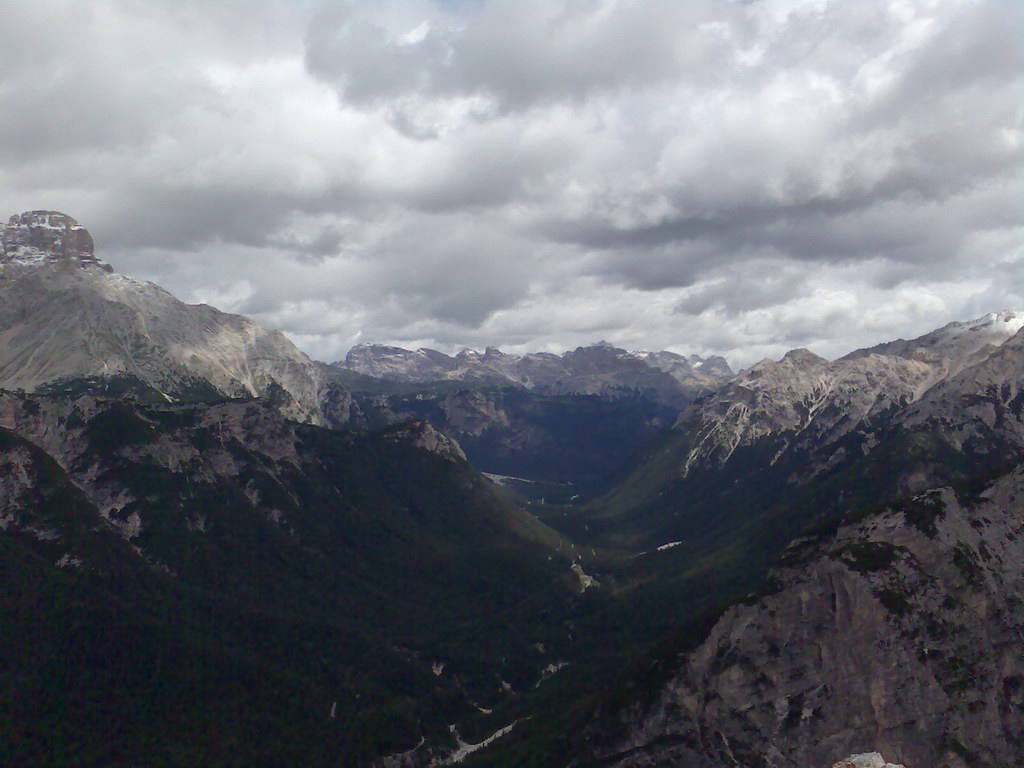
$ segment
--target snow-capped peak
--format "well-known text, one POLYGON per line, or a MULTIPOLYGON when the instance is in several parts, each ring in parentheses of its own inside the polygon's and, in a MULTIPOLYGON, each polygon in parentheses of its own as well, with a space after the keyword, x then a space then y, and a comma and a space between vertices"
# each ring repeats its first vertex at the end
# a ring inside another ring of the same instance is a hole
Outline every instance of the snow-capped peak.
POLYGON ((979 324, 983 324, 986 327, 990 327, 995 331, 1009 335, 1014 335, 1024 327, 1024 311, 1018 310, 1004 310, 999 312, 990 313, 979 319, 979 324))
POLYGON ((940 358, 946 358, 954 361, 966 359, 988 345, 999 346, 1020 331, 1024 324, 1024 310, 1004 310, 987 314, 982 317, 967 321, 955 321, 922 336, 909 340, 900 339, 853 352, 842 359, 853 359, 873 354, 892 355, 931 362, 940 358))
POLYGON ((952 322, 941 328, 914 341, 943 346, 962 345, 974 347, 987 343, 999 344, 1017 333, 1024 325, 1024 311, 1005 310, 989 313, 979 318, 964 322, 952 322))

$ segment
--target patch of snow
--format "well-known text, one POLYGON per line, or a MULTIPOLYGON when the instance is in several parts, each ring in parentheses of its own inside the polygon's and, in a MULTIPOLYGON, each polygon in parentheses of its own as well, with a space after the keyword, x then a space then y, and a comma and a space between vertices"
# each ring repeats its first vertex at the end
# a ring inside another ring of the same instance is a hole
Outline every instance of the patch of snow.
POLYGON ((996 314, 996 322, 1001 322, 1003 326, 1002 330, 1010 334, 1015 334, 1024 328, 1024 312, 1010 311, 1005 311, 996 314))
POLYGON ((655 549, 658 551, 664 551, 670 549, 679 545, 683 542, 680 541, 672 541, 659 546, 655 549))
POLYGON ((513 482, 528 484, 536 483, 536 481, 518 477, 489 473, 481 473, 486 477, 493 482, 499 485, 504 486, 513 482))
POLYGON ((72 556, 68 553, 65 553, 56 563, 56 567, 61 568, 69 567, 78 568, 83 564, 83 561, 76 557, 72 556))
POLYGON ((559 661, 559 662, 550 664, 542 670, 542 675, 549 676, 559 671, 564 667, 568 666, 568 663, 564 661, 559 661))
POLYGON ((572 570, 576 575, 579 581, 581 594, 591 587, 599 587, 600 583, 594 578, 586 573, 579 562, 574 562, 571 567, 572 570))
POLYGON ((443 672, 445 666, 444 662, 436 661, 432 663, 432 671, 435 676, 440 676, 443 672))
POLYGON ((545 668, 541 670, 541 676, 534 685, 534 689, 538 687, 546 680, 567 666, 568 666, 568 662, 560 660, 558 662, 549 664, 545 668))
POLYGON ((458 747, 441 765, 448 765, 460 763, 469 755, 479 750, 488 746, 496 740, 508 734, 514 728, 518 721, 513 721, 512 723, 498 730, 480 742, 475 744, 466 743, 459 737, 456 725, 449 726, 451 730, 456 736, 458 747))

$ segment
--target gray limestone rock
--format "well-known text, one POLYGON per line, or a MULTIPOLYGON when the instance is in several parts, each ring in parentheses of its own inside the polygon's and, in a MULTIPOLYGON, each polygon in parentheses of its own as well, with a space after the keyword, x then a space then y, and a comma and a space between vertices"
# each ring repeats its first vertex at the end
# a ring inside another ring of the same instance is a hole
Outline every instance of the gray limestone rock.
POLYGON ((224 313, 205 305, 188 305, 154 284, 119 275, 93 255, 93 242, 88 232, 72 218, 58 212, 36 211, 14 216, 3 232, 4 255, 0 262, 0 388, 34 390, 72 380, 133 377, 171 401, 186 398, 199 387, 230 397, 268 396, 278 391, 287 401, 285 411, 294 419, 319 423, 339 423, 347 420, 348 400, 337 385, 329 385, 315 364, 279 331, 268 329, 245 317, 224 313), (331 414, 322 407, 331 394, 331 414))
POLYGON ((44 261, 55 262, 66 260, 74 260, 84 264, 92 264, 109 272, 113 269, 95 257, 93 240, 88 231, 69 215, 54 211, 37 210, 13 215, 0 234, 0 263, 36 263, 44 261))
POLYGON ((704 641, 678 659, 678 666, 652 702, 637 702, 618 718, 625 735, 603 744, 599 732, 591 734, 600 766, 651 768, 655 766, 768 766, 790 768, 833 764, 837 755, 859 754, 853 765, 885 765, 866 751, 875 749, 900 763, 931 768, 1004 768, 1015 764, 1024 750, 1024 481, 1024 467, 1019 465, 973 495, 941 487, 894 508, 842 525, 836 532, 794 542, 760 595, 727 610, 704 641))

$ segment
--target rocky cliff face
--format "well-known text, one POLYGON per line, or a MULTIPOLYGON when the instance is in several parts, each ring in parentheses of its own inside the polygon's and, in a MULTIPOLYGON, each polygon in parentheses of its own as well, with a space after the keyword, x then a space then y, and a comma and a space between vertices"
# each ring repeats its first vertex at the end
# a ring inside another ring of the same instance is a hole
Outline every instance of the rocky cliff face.
MULTIPOLYGON (((930 389, 900 415, 899 420, 904 426, 943 430, 957 447, 973 445, 978 450, 990 449, 993 441, 1024 446, 1024 328, 998 346, 988 346, 971 356, 978 361, 970 366, 965 366, 930 389)), ((1019 320, 1024 321, 1024 313, 1018 313, 1019 320)))
POLYGON ((879 752, 906 766, 965 768, 1011 766, 1022 751, 1020 709, 1024 659, 1021 531, 1024 521, 1020 459, 1024 446, 1024 336, 1014 313, 997 313, 970 323, 955 324, 923 338, 829 363, 802 350, 754 367, 688 411, 677 435, 654 450, 624 485, 593 504, 587 521, 599 544, 632 535, 662 584, 671 581, 693 601, 693 585, 722 594, 724 587, 751 589, 792 539, 829 525, 831 533, 796 540, 757 597, 734 607, 678 654, 658 658, 626 699, 632 703, 592 733, 594 766, 702 765, 789 766, 829 765, 845 754, 879 752))
POLYGON ((157 286, 117 274, 92 255, 92 239, 84 228, 65 214, 36 211, 13 217, 3 232, 4 256, 0 263, 0 388, 33 390, 89 379, 91 387, 119 379, 135 382, 170 401, 206 396, 249 397, 285 393, 290 417, 316 423, 346 420, 348 399, 334 397, 331 414, 322 407, 328 386, 314 364, 278 331, 267 329, 244 317, 223 313, 206 305, 187 305, 157 286))
POLYGON ((13 215, 0 234, 0 264, 6 265, 8 270, 44 262, 55 263, 66 260, 74 260, 82 264, 91 264, 109 272, 113 269, 95 256, 93 240, 87 230, 71 217, 59 212, 39 210, 13 215))
POLYGON ((1024 473, 1020 465, 974 493, 941 488, 920 495, 897 507, 847 523, 833 533, 794 542, 759 597, 727 610, 702 643, 682 655, 653 701, 633 706, 620 720, 624 736, 595 748, 595 765, 634 768, 665 765, 772 766, 791 768, 830 764, 840 755, 875 749, 906 765, 958 768, 1001 768, 1016 764, 1024 748, 1024 473))

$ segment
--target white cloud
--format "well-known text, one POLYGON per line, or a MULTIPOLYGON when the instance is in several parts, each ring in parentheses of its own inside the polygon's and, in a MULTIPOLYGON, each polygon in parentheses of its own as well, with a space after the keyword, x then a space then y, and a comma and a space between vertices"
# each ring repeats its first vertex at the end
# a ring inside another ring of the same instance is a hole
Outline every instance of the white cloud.
POLYGON ((1009 0, 686 3, 645 0, 330 3, 322 8, 291 2, 155 4, 0 0, 5 67, 0 74, 0 201, 10 213, 40 207, 65 210, 89 226, 101 250, 121 271, 156 280, 190 301, 210 301, 281 327, 315 356, 336 359, 355 341, 558 349, 603 338, 626 346, 723 353, 741 365, 801 344, 827 355, 1022 302, 1021 160, 1024 153, 1019 5, 1009 0))

